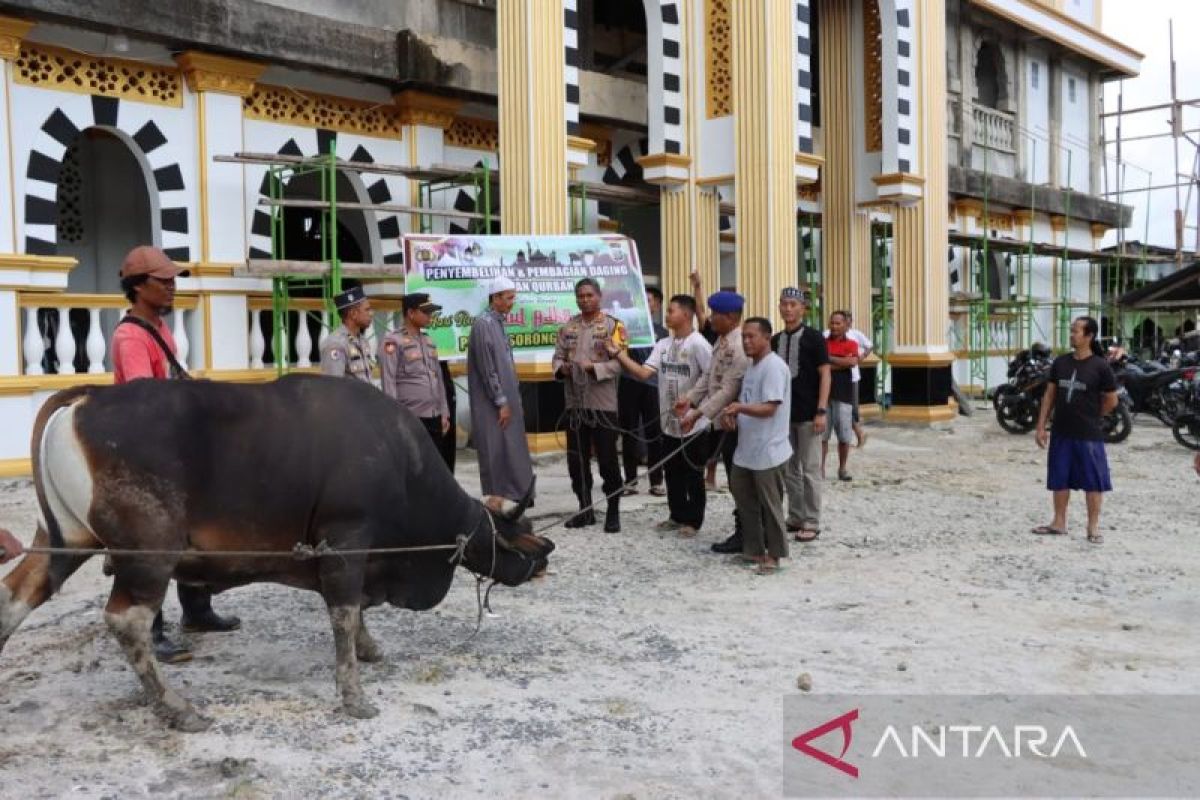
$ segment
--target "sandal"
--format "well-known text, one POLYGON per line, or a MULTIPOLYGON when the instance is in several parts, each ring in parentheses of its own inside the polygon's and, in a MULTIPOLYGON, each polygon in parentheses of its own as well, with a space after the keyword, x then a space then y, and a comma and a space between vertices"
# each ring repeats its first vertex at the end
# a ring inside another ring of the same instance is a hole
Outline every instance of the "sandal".
POLYGON ((782 564, 777 563, 760 563, 755 570, 755 574, 761 576, 765 576, 777 574, 783 570, 782 564))
POLYGON ((1099 545, 1103 544, 1104 540, 1103 534, 1098 533, 1089 533, 1087 536, 1087 541, 1091 544, 1095 545, 1099 545))
POLYGON ((820 538, 820 531, 807 530, 798 531, 794 537, 795 541, 803 543, 810 543, 820 538), (805 534, 811 534, 806 536, 805 534))
POLYGON ((1038 535, 1063 536, 1067 535, 1067 531, 1063 529, 1057 529, 1047 525, 1042 525, 1031 529, 1031 533, 1038 535))

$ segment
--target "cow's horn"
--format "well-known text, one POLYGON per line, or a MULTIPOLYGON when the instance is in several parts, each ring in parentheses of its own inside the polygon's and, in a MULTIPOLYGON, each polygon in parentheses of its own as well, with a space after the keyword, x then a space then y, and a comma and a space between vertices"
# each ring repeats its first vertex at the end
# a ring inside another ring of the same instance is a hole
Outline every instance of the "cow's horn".
POLYGON ((520 518, 528 508, 532 505, 535 493, 536 481, 536 475, 532 480, 529 488, 524 496, 506 515, 511 520, 516 520, 520 518))

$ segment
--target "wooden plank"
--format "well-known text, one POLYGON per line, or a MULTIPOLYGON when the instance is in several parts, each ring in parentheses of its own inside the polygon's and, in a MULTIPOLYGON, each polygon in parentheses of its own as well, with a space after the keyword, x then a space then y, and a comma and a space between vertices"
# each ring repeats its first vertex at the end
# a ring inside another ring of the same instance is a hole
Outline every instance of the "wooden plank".
MULTIPOLYGON (((445 210, 414 206, 390 204, 376 204, 338 201, 337 205, 338 209, 391 212, 471 219, 485 219, 485 215, 475 212, 467 212, 455 210, 445 210)), ((283 199, 277 200, 265 197, 261 197, 258 205, 285 207, 308 208, 326 208, 330 205, 327 201, 298 199, 283 199)))
MULTIPOLYGON (((330 262, 318 261, 274 260, 264 259, 247 259, 244 270, 239 268, 238 272, 257 277, 316 277, 323 276, 329 272, 330 262)), ((401 264, 344 262, 341 266, 342 276, 347 277, 403 277, 405 267, 401 264)))

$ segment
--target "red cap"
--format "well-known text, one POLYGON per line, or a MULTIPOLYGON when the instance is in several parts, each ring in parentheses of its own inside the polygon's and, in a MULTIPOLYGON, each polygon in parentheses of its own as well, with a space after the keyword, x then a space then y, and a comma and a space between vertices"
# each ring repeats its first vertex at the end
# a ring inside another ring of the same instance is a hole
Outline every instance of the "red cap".
POLYGON ((168 280, 177 277, 186 277, 191 273, 174 262, 160 249, 152 246, 144 245, 133 248, 125 258, 120 271, 120 278, 126 278, 147 275, 163 280, 168 280))

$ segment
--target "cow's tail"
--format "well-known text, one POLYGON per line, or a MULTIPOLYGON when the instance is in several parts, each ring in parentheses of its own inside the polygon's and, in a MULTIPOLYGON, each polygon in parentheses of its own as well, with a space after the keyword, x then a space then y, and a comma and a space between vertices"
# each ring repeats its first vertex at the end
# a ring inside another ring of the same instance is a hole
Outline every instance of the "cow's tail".
MULTIPOLYGON (((36 553, 27 555, 0 583, 0 651, 11 635, 32 610, 46 601, 61 584, 86 557, 57 556, 36 553)), ((47 477, 44 473, 42 456, 47 425, 56 413, 87 396, 95 387, 79 386, 55 394, 43 405, 36 418, 31 439, 31 463, 35 488, 40 512, 38 529, 34 539, 34 546, 65 547, 61 527, 48 500, 47 477)))

